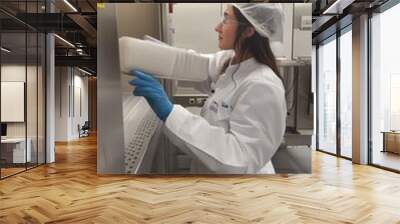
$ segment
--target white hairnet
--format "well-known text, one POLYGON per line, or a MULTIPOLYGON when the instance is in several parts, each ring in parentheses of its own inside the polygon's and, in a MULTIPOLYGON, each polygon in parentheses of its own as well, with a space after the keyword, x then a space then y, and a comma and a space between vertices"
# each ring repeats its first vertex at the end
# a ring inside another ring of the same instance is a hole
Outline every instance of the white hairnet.
POLYGON ((253 25, 255 29, 261 36, 269 38, 271 40, 281 40, 282 38, 283 20, 284 18, 282 9, 281 4, 277 3, 232 3, 233 6, 238 9, 247 20, 253 25))

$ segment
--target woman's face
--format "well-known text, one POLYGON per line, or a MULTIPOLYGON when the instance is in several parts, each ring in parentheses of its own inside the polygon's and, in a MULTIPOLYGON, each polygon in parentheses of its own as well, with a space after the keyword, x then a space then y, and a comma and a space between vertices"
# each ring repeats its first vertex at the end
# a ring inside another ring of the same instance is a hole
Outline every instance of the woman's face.
POLYGON ((218 34, 218 45, 221 50, 227 50, 232 49, 234 48, 234 44, 238 22, 236 19, 235 14, 234 16, 233 6, 228 6, 224 13, 224 18, 215 28, 215 30, 218 34))

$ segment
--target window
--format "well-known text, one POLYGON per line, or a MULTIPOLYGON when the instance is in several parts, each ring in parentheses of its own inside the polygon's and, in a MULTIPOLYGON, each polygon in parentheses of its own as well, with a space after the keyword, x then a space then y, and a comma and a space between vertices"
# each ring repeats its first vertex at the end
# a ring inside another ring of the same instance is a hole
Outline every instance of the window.
POLYGON ((318 149, 324 151, 332 153, 336 153, 336 83, 336 41, 334 36, 331 41, 319 46, 318 51, 318 113, 318 149))
MULTIPOLYGON (((400 155, 387 150, 387 148, 384 144, 384 132, 388 132, 400 129, 400 105, 399 101, 400 91, 400 64, 398 58, 398 54, 400 51, 400 45, 397 43, 400 38, 400 32, 393 27, 398 27, 398 21, 400 21, 400 3, 393 7, 381 13, 373 15, 371 19, 371 79, 370 117, 371 123, 370 128, 372 145, 371 158, 373 164, 397 170, 400 170, 400 155)), ((400 140, 399 143, 391 142, 391 143, 399 144, 393 148, 400 148, 400 140)))
MULTIPOLYGON (((312 47, 312 85, 313 99, 316 99, 316 89, 317 77, 317 73, 316 68, 317 70, 317 63, 316 65, 317 59, 316 47, 314 44, 312 47)), ((313 112, 314 116, 313 121, 313 131, 311 148, 314 150, 316 149, 316 128, 317 124, 316 113, 316 104, 314 101, 313 106, 313 112)))
POLYGON ((350 26, 348 31, 341 35, 340 40, 340 154, 345 157, 352 158, 352 35, 351 28, 350 26))
POLYGON ((399 98, 400 94, 400 72, 398 73, 394 73, 390 74, 390 103, 389 105, 390 107, 389 112, 390 110, 389 120, 390 130, 396 131, 400 130, 400 102, 399 98))

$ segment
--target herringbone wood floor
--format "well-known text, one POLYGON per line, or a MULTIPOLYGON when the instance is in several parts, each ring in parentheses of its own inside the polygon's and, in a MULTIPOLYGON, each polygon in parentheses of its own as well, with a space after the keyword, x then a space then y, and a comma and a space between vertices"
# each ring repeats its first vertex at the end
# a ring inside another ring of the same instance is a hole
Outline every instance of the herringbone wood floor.
POLYGON ((56 144, 56 163, 40 167, 7 179, 0 181, 0 223, 172 223, 374 223, 400 223, 400 175, 372 167, 355 165, 348 161, 318 152, 313 152, 313 173, 309 175, 267 176, 246 176, 186 177, 176 176, 160 177, 96 176, 96 139, 91 137, 66 144, 56 144))

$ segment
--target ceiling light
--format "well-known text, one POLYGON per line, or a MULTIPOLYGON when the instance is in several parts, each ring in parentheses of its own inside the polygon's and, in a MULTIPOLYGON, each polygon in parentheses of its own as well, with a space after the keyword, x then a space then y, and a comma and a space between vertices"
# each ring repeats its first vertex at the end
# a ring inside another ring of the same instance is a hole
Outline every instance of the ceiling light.
POLYGON ((92 76, 92 74, 87 71, 82 69, 78 67, 78 71, 79 70, 84 73, 90 76, 92 76))
POLYGON ((69 2, 67 1, 69 0, 64 0, 65 4, 67 4, 74 12, 78 12, 78 10, 69 2))
POLYGON ((322 14, 326 15, 329 14, 342 14, 344 9, 350 5, 355 1, 353 0, 337 0, 327 8, 322 14))
POLYGON ((87 54, 84 54, 83 49, 79 48, 77 48, 76 51, 78 55, 85 55, 87 54))
POLYGON ((6 48, 2 47, 1 46, 1 51, 3 51, 7 53, 10 53, 12 51, 6 48))
POLYGON ((74 48, 75 48, 75 45, 74 45, 65 39, 60 36, 56 34, 53 35, 68 45, 74 48))
POLYGON ((322 14, 326 14, 331 13, 331 10, 336 9, 337 6, 340 1, 341 0, 337 0, 332 4, 325 10, 324 11, 322 14))

